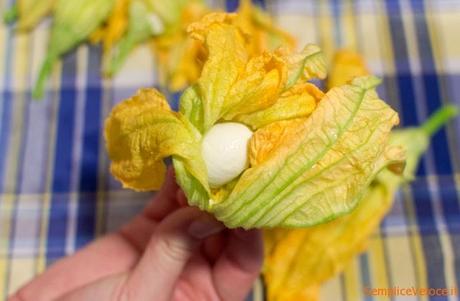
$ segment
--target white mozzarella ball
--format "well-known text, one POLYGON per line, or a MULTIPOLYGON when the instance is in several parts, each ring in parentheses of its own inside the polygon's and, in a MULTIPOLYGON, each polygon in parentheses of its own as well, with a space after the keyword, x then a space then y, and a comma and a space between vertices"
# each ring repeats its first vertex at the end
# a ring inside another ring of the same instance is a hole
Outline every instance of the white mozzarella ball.
POLYGON ((219 187, 229 182, 242 173, 242 171, 248 167, 248 144, 253 133, 248 127, 239 123, 230 122, 226 123, 220 123, 215 125, 205 134, 202 145, 202 153, 208 172, 208 180, 211 187, 219 187))

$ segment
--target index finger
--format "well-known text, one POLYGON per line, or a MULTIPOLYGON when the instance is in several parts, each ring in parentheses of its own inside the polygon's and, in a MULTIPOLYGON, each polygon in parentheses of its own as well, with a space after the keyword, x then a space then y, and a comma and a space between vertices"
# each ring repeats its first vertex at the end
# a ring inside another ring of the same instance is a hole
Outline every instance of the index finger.
POLYGON ((179 190, 179 186, 176 182, 173 166, 169 166, 167 170, 165 181, 161 189, 156 193, 154 197, 149 204, 145 207, 143 211, 143 215, 148 218, 157 221, 161 220, 170 213, 175 210, 179 208, 179 204, 177 200, 177 194, 179 190))
POLYGON ((222 300, 243 300, 249 292, 252 286, 259 274, 262 266, 263 256, 263 248, 262 235, 260 230, 252 230, 248 231, 238 230, 232 230, 226 247, 220 257, 215 264, 213 268, 213 279, 216 290, 222 300))

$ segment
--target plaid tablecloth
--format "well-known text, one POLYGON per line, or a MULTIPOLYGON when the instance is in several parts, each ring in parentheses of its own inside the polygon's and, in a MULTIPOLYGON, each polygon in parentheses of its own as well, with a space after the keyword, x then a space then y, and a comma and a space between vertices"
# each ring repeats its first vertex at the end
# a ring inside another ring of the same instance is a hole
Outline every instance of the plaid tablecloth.
MULTIPOLYGON (((118 76, 112 80, 101 79, 99 75, 101 49, 93 46, 84 46, 67 55, 54 72, 43 101, 39 102, 31 100, 30 91, 46 49, 49 20, 29 35, 15 35, 11 27, 0 24, 0 300, 59 258, 73 252, 98 236, 118 226, 135 214, 151 196, 122 190, 108 173, 108 161, 101 136, 104 118, 115 103, 134 92, 139 87, 156 85, 155 64, 147 47, 138 48, 118 76)), ((318 43, 329 57, 336 48, 345 47, 358 50, 365 56, 372 71, 385 80, 379 91, 382 97, 400 112, 403 127, 420 124, 432 112, 447 102, 460 105, 460 0, 348 1, 267 0, 258 2, 274 15, 279 24, 298 38, 301 45, 308 42, 318 43)), ((411 287, 452 288, 460 285, 460 122, 456 120, 433 138, 431 147, 421 162, 417 180, 398 194, 394 208, 372 239, 367 252, 353 261, 342 275, 328 282, 322 289, 322 300, 374 300, 363 293, 365 288, 411 287)), ((238 1, 214 1, 215 6, 234 10, 238 1)), ((258 283, 251 299, 261 300, 263 286, 258 283)), ((453 297, 417 297, 418 300, 460 300, 453 297)), ((0 0, 0 13, 12 4, 13 0, 0 0)), ((378 300, 403 300, 393 297, 378 297, 378 300)), ((170 95, 173 103, 178 96, 170 95)))

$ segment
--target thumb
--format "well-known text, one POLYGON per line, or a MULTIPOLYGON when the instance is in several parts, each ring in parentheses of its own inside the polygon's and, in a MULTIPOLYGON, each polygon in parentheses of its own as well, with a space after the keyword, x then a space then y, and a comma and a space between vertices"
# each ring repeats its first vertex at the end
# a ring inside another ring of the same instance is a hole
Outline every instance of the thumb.
POLYGON ((142 257, 125 284, 122 295, 126 294, 128 300, 156 300, 160 301, 165 300, 169 300, 176 283, 184 267, 194 252, 199 246, 203 239, 223 229, 223 225, 207 214, 195 208, 188 207, 179 209, 164 219, 157 227, 142 257))

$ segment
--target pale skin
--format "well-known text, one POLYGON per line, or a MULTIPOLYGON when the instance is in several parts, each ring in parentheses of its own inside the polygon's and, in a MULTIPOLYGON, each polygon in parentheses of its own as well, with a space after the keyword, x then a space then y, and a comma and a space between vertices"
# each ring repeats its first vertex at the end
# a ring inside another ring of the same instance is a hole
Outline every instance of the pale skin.
POLYGON ((186 206, 185 196, 176 184, 172 170, 169 170, 163 187, 141 213, 117 231, 100 238, 76 253, 57 262, 41 275, 37 277, 16 292, 8 301, 48 301, 52 300, 71 301, 75 300, 122 301, 160 301, 173 300, 177 301, 214 300, 236 301, 245 299, 260 271, 263 258, 262 234, 258 231, 229 230, 209 215, 195 208, 186 206))

